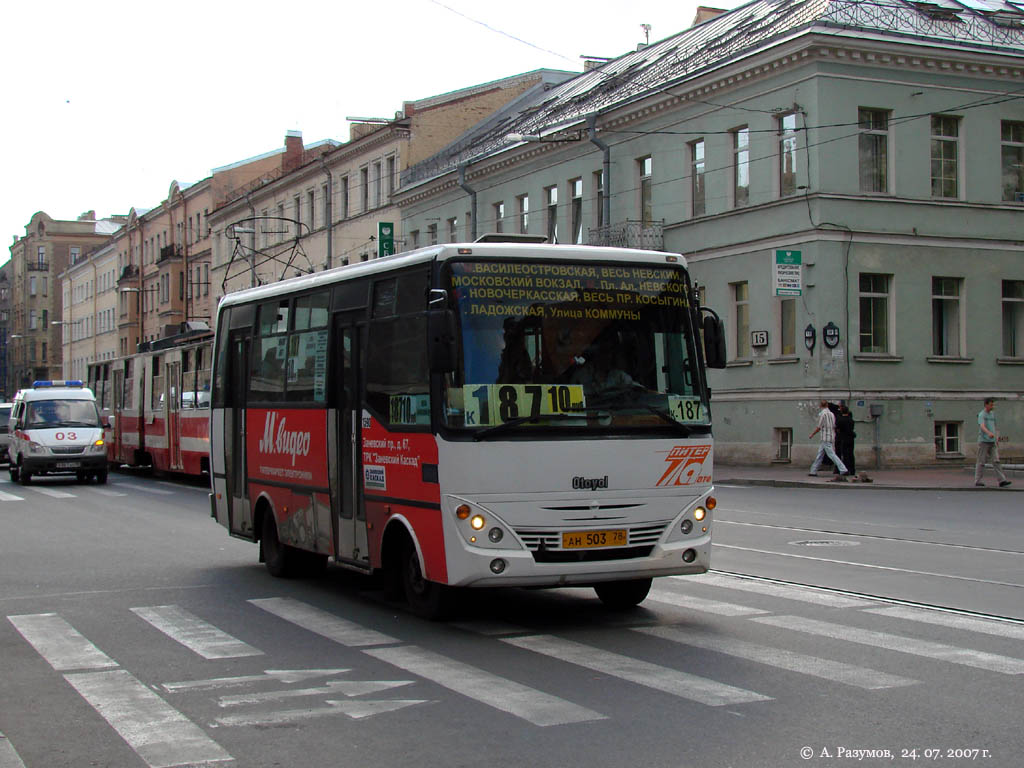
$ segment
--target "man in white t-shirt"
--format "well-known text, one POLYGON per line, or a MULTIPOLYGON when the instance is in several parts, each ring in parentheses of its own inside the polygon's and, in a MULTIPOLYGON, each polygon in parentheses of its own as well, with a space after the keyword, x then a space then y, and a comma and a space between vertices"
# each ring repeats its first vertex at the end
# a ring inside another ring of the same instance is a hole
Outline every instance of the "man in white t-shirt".
POLYGON ((848 470, 836 453, 834 447, 836 433, 835 418, 828 406, 828 402, 822 398, 820 402, 820 410, 818 416, 818 427, 809 435, 809 439, 820 433, 821 437, 821 442, 815 459, 809 470, 810 476, 817 476, 817 471, 826 455, 834 463, 839 472, 835 479, 839 482, 845 482, 848 470))

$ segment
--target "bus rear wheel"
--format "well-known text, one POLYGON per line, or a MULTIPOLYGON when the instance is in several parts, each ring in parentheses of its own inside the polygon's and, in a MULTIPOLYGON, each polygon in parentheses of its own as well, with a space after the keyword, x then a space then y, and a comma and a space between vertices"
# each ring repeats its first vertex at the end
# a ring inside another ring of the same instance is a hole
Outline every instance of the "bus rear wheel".
POLYGON ((268 510, 263 517, 261 539, 261 553, 268 571, 273 577, 287 577, 291 575, 294 569, 296 552, 286 545, 282 544, 278 538, 276 522, 273 513, 268 510))
POLYGON ((652 584, 651 578, 602 583, 595 586, 595 591, 598 597, 607 608, 614 610, 623 610, 632 608, 640 604, 647 596, 652 584))
POLYGON ((411 541, 406 543, 400 565, 400 576, 402 588, 408 605, 415 615, 430 620, 441 620, 447 618, 451 613, 453 601, 452 587, 428 580, 422 574, 418 555, 411 541))

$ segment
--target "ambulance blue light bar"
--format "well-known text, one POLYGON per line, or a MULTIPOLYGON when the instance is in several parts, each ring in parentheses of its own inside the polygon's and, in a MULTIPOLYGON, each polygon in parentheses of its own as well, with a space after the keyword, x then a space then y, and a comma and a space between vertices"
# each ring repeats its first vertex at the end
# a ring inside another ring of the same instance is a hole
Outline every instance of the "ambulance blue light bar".
POLYGON ((37 380, 33 382, 33 388, 56 387, 84 387, 84 382, 80 380, 37 380))

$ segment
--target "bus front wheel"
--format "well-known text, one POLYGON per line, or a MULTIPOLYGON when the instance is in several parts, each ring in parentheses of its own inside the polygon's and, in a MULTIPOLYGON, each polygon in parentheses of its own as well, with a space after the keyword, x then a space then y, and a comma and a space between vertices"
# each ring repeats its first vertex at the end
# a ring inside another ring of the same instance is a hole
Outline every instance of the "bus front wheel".
POLYGON ((602 583, 595 586, 595 591, 598 597, 607 608, 614 610, 623 610, 635 607, 647 597, 652 584, 652 578, 602 583))
POLYGON ((453 599, 451 587, 428 580, 423 576, 417 552, 411 541, 406 543, 401 562, 401 584, 407 602, 415 615, 431 620, 440 620, 448 617, 451 611, 453 599))

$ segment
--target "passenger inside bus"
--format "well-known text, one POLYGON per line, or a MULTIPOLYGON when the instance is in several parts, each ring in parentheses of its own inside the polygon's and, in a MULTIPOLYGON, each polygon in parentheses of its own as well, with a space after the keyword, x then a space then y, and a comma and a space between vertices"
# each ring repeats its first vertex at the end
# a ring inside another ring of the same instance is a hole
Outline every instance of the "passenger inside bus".
POLYGON ((619 358, 617 341, 614 334, 606 333, 600 337, 584 351, 582 356, 576 358, 577 364, 570 377, 571 383, 583 385, 585 394, 589 396, 639 387, 632 377, 622 367, 619 358))

